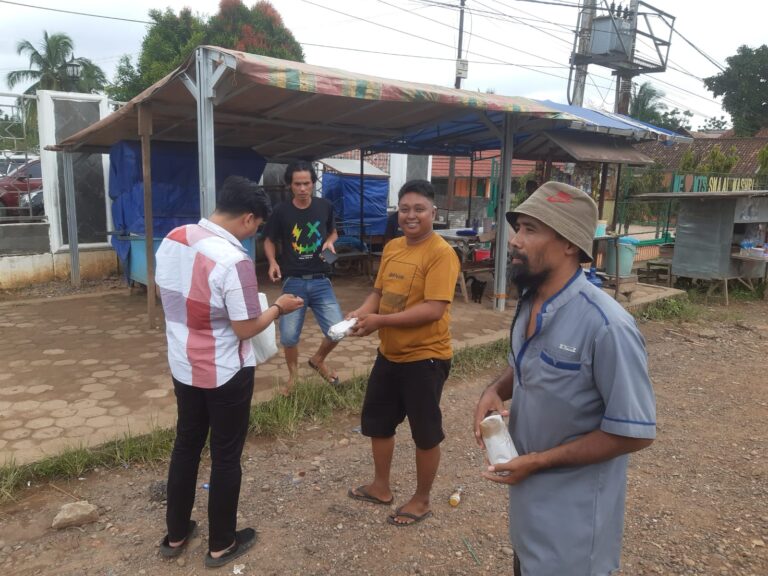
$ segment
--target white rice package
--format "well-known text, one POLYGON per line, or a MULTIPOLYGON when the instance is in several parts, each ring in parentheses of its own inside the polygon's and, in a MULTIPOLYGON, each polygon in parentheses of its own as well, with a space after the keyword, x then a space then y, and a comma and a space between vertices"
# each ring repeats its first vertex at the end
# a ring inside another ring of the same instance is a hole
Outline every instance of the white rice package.
POLYGON ((486 449, 488 460, 493 465, 505 463, 517 457, 518 453, 514 445, 506 425, 500 414, 497 413, 487 417, 480 423, 480 429, 486 449))
POLYGON ((344 338, 347 334, 350 329, 356 324, 358 318, 352 318, 348 320, 343 320, 340 322, 331 326, 328 332, 328 336, 332 341, 337 342, 344 338))

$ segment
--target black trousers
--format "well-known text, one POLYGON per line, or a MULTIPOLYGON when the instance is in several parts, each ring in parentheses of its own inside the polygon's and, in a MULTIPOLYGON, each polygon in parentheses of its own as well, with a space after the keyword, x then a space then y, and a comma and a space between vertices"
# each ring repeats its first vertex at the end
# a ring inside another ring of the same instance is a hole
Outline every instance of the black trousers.
POLYGON ((519 558, 516 553, 514 555, 513 568, 514 572, 514 576, 522 576, 521 566, 520 563, 519 558))
POLYGON ((248 429, 250 408, 254 382, 254 367, 246 367, 237 372, 226 384, 214 389, 198 388, 173 380, 178 410, 176 436, 168 474, 166 518, 169 540, 177 542, 186 538, 195 497, 201 453, 210 429, 210 452, 212 461, 208 500, 209 548, 214 551, 224 550, 235 542, 236 519, 242 474, 240 461, 248 429))

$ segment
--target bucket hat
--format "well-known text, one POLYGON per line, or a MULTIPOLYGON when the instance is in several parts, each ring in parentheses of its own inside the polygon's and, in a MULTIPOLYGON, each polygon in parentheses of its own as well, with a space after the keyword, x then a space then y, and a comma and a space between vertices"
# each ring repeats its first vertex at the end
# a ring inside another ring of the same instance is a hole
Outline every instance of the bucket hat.
POLYGON ((550 181, 537 188, 531 196, 513 210, 506 213, 506 219, 514 228, 519 214, 524 214, 535 218, 551 228, 567 240, 579 248, 581 252, 580 262, 591 262, 593 241, 598 219, 598 209, 591 197, 582 190, 566 184, 550 181))

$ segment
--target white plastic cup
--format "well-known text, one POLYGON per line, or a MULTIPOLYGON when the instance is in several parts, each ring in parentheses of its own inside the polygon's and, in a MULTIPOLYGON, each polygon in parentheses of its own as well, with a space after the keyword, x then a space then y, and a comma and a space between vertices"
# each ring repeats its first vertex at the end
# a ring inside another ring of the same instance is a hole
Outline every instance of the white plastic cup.
POLYGON ((486 449, 488 459, 491 465, 495 465, 505 463, 517 457, 518 453, 514 445, 506 425, 500 414, 496 413, 485 418, 480 424, 480 429, 486 449))

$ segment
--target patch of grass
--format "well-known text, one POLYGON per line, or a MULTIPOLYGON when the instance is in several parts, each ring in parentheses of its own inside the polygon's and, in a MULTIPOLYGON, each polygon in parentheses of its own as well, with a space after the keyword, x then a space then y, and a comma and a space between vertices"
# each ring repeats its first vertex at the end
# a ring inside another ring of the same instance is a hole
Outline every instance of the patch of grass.
MULTIPOLYGON (((0 467, 0 502, 11 500, 20 489, 29 483, 40 484, 59 479, 76 478, 93 469, 123 467, 133 463, 145 463, 167 460, 172 449, 175 435, 175 429, 155 427, 151 432, 141 435, 126 433, 123 437, 96 447, 74 447, 61 453, 30 464, 18 465, 11 460, 0 467)), ((366 374, 356 376, 337 387, 326 385, 317 378, 299 382, 290 396, 277 395, 269 401, 252 406, 249 423, 250 433, 264 436, 294 435, 303 421, 324 420, 339 411, 357 412, 361 407, 367 381, 366 374)), ((466 377, 492 367, 503 367, 508 350, 508 341, 504 339, 484 345, 463 348, 456 353, 453 360, 451 375, 455 377, 466 377)))
POLYGON ((651 320, 658 321, 674 319, 685 321, 693 321, 701 315, 701 307, 693 303, 686 297, 678 297, 676 298, 667 298, 655 301, 641 308, 631 311, 636 318, 643 320, 651 320))

